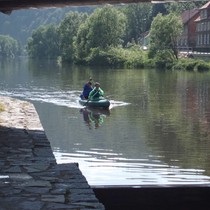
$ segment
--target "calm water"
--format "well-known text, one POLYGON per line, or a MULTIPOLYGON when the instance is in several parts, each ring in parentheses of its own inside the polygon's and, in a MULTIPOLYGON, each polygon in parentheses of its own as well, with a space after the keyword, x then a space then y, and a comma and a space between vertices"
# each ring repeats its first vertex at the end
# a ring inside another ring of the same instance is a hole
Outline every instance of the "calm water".
POLYGON ((34 104, 38 112, 43 126, 50 142, 58 163, 78 162, 80 168, 87 179, 90 185, 171 185, 194 184, 210 184, 210 155, 209 151, 210 145, 210 73, 195 73, 148 70, 130 70, 75 67, 71 66, 59 66, 54 62, 35 61, 24 58, 14 61, 0 61, 0 94, 30 101, 34 104), (111 107, 110 112, 102 112, 83 109, 78 103, 78 96, 81 91, 81 87, 91 75, 95 81, 99 81, 106 95, 111 101, 111 107))

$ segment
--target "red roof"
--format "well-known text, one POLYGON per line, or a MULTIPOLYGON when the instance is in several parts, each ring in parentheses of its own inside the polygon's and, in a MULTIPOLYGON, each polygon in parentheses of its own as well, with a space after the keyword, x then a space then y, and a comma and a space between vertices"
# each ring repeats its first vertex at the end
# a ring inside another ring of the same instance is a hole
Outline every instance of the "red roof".
POLYGON ((210 1, 208 2, 199 9, 205 9, 210 7, 210 1))
POLYGON ((191 19, 197 14, 199 13, 199 9, 198 8, 194 8, 194 9, 184 11, 181 16, 183 23, 184 25, 186 23, 191 19))
MULTIPOLYGON (((208 2, 199 9, 201 10, 210 8, 210 1, 208 2)), ((195 22, 199 22, 201 19, 200 15, 195 21, 195 22)), ((209 17, 206 19, 210 19, 209 17)))

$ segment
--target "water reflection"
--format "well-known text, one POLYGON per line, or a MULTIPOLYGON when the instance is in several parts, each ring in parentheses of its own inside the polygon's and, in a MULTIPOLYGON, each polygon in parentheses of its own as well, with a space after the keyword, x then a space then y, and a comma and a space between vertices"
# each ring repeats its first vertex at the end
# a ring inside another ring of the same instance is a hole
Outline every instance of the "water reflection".
POLYGON ((72 153, 64 153, 57 148, 54 153, 58 160, 58 163, 69 163, 70 158, 74 162, 79 162, 79 166, 81 170, 85 172, 85 175, 90 185, 133 185, 149 185, 170 186, 187 184, 192 185, 210 185, 210 177, 203 175, 204 170, 194 169, 184 169, 177 166, 171 166, 164 163, 158 160, 158 157, 148 157, 148 159, 128 159, 124 158, 122 153, 115 153, 111 150, 105 150, 94 148, 88 150, 77 150, 72 153), (103 182, 100 181, 103 179, 103 182))
POLYGON ((104 122, 104 118, 105 118, 110 115, 110 110, 99 109, 83 108, 84 109, 80 109, 80 113, 83 115, 83 119, 85 123, 88 127, 90 129, 98 129, 104 122))
POLYGON ((0 61, 0 83, 1 95, 11 96, 31 101, 35 106, 38 112, 43 126, 50 141, 58 162, 78 162, 83 173, 91 184, 165 184, 210 183, 210 157, 209 153, 210 143, 210 72, 201 74, 185 72, 164 72, 152 70, 88 68, 69 66, 58 66, 52 61, 36 61, 24 59, 16 62, 0 61), (86 109, 79 105, 78 101, 82 86, 90 76, 101 83, 108 99, 111 103, 111 113, 101 113, 86 109))

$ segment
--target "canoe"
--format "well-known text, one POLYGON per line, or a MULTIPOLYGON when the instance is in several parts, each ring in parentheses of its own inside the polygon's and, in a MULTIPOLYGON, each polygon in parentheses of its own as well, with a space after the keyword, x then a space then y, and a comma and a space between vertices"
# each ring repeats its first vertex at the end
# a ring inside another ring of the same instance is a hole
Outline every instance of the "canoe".
POLYGON ((104 98, 100 98, 97 100, 89 100, 79 99, 79 102, 82 106, 94 108, 99 108, 108 109, 110 105, 110 104, 109 100, 108 100, 104 98))

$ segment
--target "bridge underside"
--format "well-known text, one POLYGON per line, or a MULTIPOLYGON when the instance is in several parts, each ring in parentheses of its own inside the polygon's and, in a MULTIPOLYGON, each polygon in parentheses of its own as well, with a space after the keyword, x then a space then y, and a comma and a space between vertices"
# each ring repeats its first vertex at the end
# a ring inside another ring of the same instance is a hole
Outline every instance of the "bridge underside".
POLYGON ((0 0, 0 12, 4 13, 9 14, 14 10, 24 9, 39 8, 61 7, 70 6, 86 6, 91 5, 110 4, 119 4, 138 3, 146 3, 144 2, 151 3, 157 3, 176 2, 187 2, 198 1, 196 0, 0 0))

